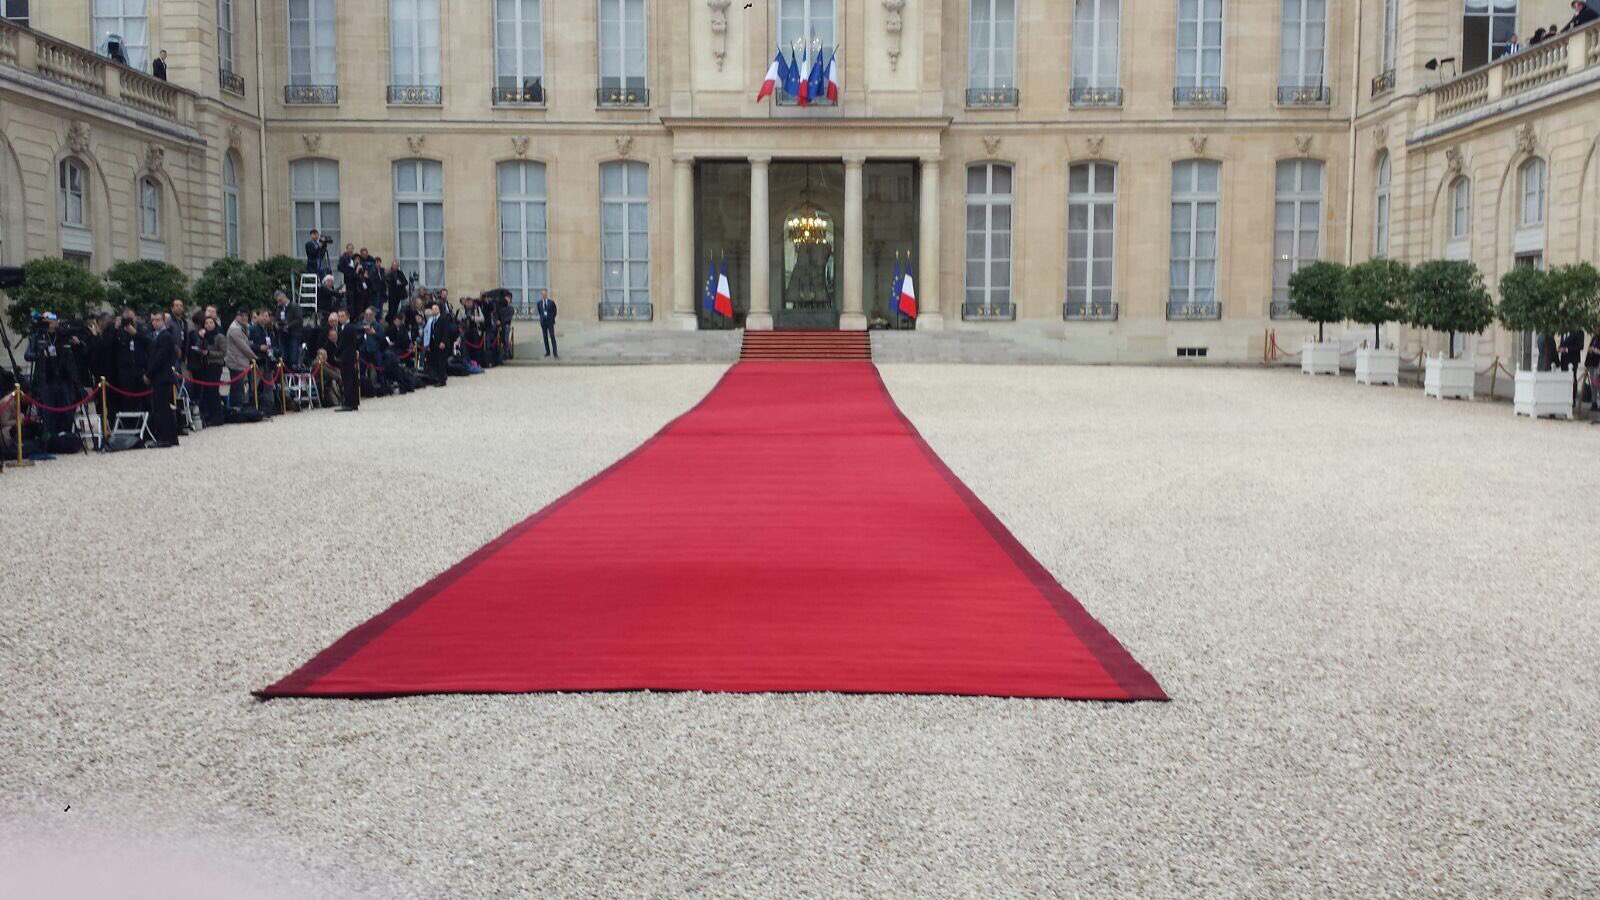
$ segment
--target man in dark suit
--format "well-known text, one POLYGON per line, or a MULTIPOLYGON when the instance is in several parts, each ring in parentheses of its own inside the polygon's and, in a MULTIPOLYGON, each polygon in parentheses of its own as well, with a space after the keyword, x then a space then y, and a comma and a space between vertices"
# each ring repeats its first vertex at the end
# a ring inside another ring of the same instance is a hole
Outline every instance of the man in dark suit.
POLYGON ((178 431, 173 405, 178 376, 176 368, 178 360, 178 347, 172 327, 167 323, 165 314, 157 312, 150 317, 153 330, 146 379, 151 392, 149 426, 155 440, 154 447, 163 448, 178 445, 178 431))
POLYGON ((167 62, 166 64, 167 51, 161 50, 158 57, 152 64, 152 73, 155 78, 164 81, 168 81, 167 62))
POLYGON ((556 340, 555 327, 558 312, 556 303, 548 295, 548 290, 541 289, 539 299, 536 303, 536 309, 542 334, 545 352, 545 356, 559 359, 559 353, 556 340))
POLYGON ((360 394, 358 350, 364 338, 363 328, 351 319, 347 310, 342 309, 337 313, 340 325, 337 346, 343 401, 339 411, 358 411, 360 394))
POLYGON ((342 275, 344 289, 348 293, 353 286, 357 265, 357 260, 353 243, 347 243, 343 253, 337 262, 337 270, 342 275))
POLYGON ((318 275, 319 284, 322 276, 328 273, 327 266, 327 244, 323 240, 319 231, 313 227, 309 234, 309 240, 305 243, 306 271, 318 275))
POLYGON ((406 300, 409 295, 410 281, 400 268, 398 260, 392 260, 389 268, 383 277, 388 301, 387 319, 392 320, 396 314, 400 312, 401 306, 406 300))

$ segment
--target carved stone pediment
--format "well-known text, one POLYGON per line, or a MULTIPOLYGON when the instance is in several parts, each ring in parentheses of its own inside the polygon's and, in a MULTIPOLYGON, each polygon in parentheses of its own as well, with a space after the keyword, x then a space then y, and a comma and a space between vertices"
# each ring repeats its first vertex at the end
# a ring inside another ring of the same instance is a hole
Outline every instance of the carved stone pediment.
POLYGON ((91 136, 90 126, 86 123, 81 121, 73 121, 69 127, 66 137, 67 146, 74 152, 81 154, 89 152, 91 136))

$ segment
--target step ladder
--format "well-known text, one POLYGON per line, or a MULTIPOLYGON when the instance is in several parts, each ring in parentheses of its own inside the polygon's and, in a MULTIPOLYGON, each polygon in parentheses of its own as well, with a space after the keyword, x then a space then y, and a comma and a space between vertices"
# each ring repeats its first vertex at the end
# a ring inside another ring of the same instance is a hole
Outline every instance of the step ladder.
POLYGON ((300 280, 298 298, 298 303, 304 313, 309 314, 309 319, 315 321, 317 312, 317 293, 319 281, 316 273, 302 273, 300 280))

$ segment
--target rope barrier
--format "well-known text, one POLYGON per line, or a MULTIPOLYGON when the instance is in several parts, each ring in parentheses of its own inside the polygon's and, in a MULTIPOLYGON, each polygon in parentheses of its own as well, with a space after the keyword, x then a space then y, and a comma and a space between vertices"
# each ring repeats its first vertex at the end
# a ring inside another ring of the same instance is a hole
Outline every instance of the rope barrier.
POLYGON ((126 391, 106 381, 105 387, 117 395, 133 399, 143 399, 153 396, 153 390, 137 391, 126 391))
POLYGON ((221 388, 226 387, 230 387, 245 377, 249 374, 249 370, 245 370, 238 373, 226 381, 216 382, 203 380, 191 377, 186 374, 181 374, 183 381, 197 386, 221 388))
POLYGON ((81 400, 66 407, 56 407, 45 404, 25 393, 19 393, 20 397, 31 404, 37 409, 52 413, 60 414, 71 413, 76 411, 94 400, 101 388, 97 387, 92 390, 81 400))

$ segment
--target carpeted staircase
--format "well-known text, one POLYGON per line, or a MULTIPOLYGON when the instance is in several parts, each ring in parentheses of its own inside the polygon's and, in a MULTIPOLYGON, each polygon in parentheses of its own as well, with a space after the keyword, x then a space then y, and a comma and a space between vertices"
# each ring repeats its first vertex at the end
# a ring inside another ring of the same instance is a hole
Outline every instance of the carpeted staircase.
POLYGON ((798 361, 813 360, 843 360, 870 361, 872 357, 871 341, 866 331, 747 331, 744 336, 740 357, 741 361, 764 360, 798 361))

